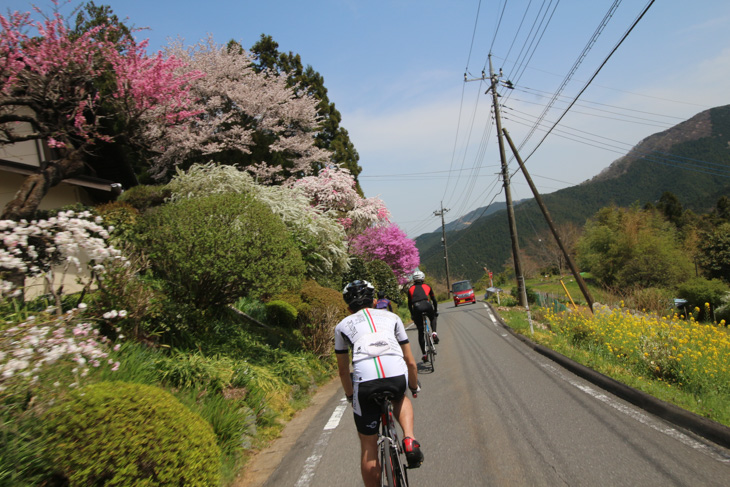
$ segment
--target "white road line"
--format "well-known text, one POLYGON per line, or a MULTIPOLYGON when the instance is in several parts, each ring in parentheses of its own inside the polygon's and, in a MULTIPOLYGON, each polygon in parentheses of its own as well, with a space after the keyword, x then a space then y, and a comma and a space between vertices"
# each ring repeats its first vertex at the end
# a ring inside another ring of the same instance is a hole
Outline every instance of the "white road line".
POLYGON ((497 321, 490 308, 485 304, 484 306, 487 310, 489 316, 494 326, 497 327, 497 321))
POLYGON ((637 421, 679 441, 686 445, 707 455, 723 463, 730 463, 730 457, 711 447, 694 439, 675 429, 659 423, 649 416, 635 409, 622 404, 610 397, 597 390, 576 381, 562 373, 560 370, 550 364, 541 364, 542 367, 548 369, 554 374, 583 392, 623 413, 637 421))
POLYGON ((338 425, 348 405, 345 398, 343 398, 340 405, 337 406, 323 429, 323 431, 313 449, 312 453, 306 460, 299 479, 295 485, 297 487, 308 487, 314 477, 316 468, 323 455, 333 431, 338 425))

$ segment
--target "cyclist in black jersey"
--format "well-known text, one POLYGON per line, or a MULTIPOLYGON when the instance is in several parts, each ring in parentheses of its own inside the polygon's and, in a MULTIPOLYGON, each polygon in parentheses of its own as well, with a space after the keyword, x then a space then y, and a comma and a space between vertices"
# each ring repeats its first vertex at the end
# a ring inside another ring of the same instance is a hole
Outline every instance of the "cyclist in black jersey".
POLYGON ((427 363, 428 359, 425 348, 425 341, 423 331, 424 325, 422 315, 424 312, 430 320, 434 345, 439 343, 439 338, 436 332, 437 320, 438 313, 437 308, 437 302, 431 287, 424 283, 425 278, 425 274, 418 269, 412 276, 414 283, 408 290, 408 307, 411 317, 416 325, 418 332, 419 344, 423 355, 422 361, 427 363))

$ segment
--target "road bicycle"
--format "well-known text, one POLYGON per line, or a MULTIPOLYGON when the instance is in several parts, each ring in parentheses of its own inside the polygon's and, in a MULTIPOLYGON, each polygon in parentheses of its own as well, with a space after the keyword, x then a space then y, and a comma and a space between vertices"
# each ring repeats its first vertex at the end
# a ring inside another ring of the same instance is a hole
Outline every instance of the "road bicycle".
POLYGON ((398 437, 396 425, 393 412, 392 402, 393 392, 384 391, 375 393, 370 396, 369 400, 373 401, 381 407, 381 424, 378 439, 379 458, 381 467, 381 486, 396 487, 408 487, 408 482, 403 447, 398 437))
POLYGON ((425 344, 425 350, 429 360, 432 372, 435 372, 435 357, 436 353, 435 346, 433 339, 433 333, 431 327, 430 321, 426 313, 422 314, 423 325, 423 329, 425 344))

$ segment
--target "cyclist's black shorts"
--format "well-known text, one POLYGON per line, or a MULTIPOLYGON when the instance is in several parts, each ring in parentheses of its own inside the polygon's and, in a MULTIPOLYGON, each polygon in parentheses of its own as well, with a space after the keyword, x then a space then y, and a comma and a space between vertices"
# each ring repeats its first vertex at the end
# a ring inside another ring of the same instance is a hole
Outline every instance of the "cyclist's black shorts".
POLYGON ((377 434, 381 418, 381 410, 379 405, 372 401, 367 400, 374 392, 391 391, 394 395, 392 402, 396 402, 403 398, 406 392, 407 382, 405 375, 372 380, 355 384, 356 392, 362 415, 354 414, 355 423, 358 432, 364 435, 373 435, 377 434))

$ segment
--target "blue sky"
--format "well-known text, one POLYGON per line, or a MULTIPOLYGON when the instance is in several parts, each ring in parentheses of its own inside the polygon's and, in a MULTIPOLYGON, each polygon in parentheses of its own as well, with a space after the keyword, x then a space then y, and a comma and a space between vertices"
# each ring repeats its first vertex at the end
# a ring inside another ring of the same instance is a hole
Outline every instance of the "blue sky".
MULTIPOLYGON (((247 49, 264 33, 273 37, 282 52, 293 51, 323 76, 331 100, 342 114, 342 121, 360 155, 361 184, 367 196, 380 196, 390 209, 394 221, 412 237, 440 228, 440 220, 433 213, 444 204, 447 221, 494 201, 502 201, 497 139, 490 112, 491 100, 482 81, 464 82, 464 77, 478 79, 491 50, 495 71, 502 67, 505 78, 514 82, 516 90, 500 89, 504 125, 519 148, 540 191, 544 194, 590 179, 644 138, 680 122, 708 108, 730 103, 730 3, 725 0, 656 1, 543 143, 544 129, 533 129, 536 120, 544 113, 542 128, 550 127, 590 80, 649 2, 630 0, 509 0, 382 0, 208 0, 97 0, 137 27, 149 27, 138 36, 150 39, 150 52, 163 48, 170 38, 180 37, 191 45, 210 33, 219 44, 235 38, 247 49), (556 102, 547 110, 548 102, 557 92, 556 102)), ((520 173, 511 178, 513 199, 532 197, 520 173)), ((28 10, 31 3, 25 0, 0 0, 2 10, 28 10)), ((51 2, 38 0, 34 3, 45 8, 51 2)))

